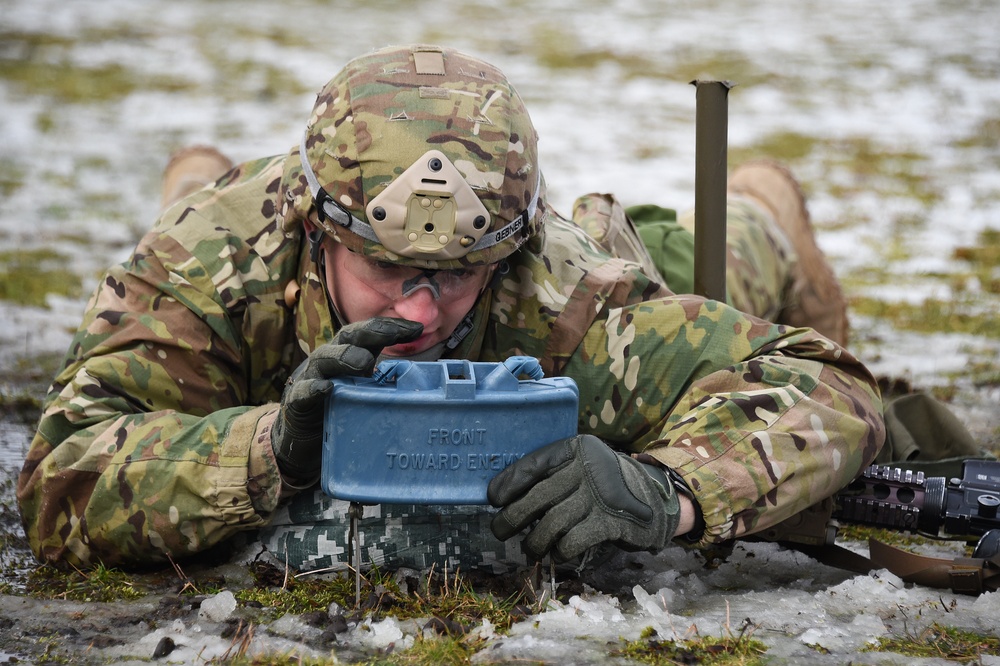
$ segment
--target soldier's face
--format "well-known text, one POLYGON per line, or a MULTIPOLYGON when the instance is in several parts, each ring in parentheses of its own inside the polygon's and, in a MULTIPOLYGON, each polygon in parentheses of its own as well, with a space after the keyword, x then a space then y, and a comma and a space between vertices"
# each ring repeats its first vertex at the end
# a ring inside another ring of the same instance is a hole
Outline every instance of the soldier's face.
POLYGON ((386 355, 407 356, 422 352, 447 339, 473 306, 492 273, 492 267, 485 266, 453 271, 423 271, 375 261, 352 252, 339 243, 327 239, 325 243, 327 284, 334 302, 342 316, 350 323, 378 316, 398 317, 418 322, 424 325, 423 334, 416 340, 384 349, 386 355))

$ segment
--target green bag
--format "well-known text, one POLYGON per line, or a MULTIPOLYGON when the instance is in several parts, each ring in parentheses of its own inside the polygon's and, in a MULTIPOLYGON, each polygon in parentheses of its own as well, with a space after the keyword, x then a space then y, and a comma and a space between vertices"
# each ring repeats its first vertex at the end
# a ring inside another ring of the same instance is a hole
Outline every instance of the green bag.
POLYGON ((984 457, 984 453, 960 419, 942 403, 927 393, 916 392, 889 399, 884 409, 884 416, 887 434, 886 443, 876 459, 877 464, 891 464, 909 469, 923 471, 929 476, 961 476, 962 460, 984 457))
POLYGON ((676 294, 685 294, 694 293, 694 236, 677 222, 676 211, 651 204, 626 208, 626 213, 634 222, 640 238, 660 271, 669 289, 676 294))

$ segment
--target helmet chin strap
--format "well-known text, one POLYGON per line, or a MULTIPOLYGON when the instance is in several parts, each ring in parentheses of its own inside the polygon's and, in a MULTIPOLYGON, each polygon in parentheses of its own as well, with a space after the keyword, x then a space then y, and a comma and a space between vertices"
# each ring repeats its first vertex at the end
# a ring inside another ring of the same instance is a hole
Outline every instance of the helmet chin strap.
POLYGON ((337 328, 342 328, 346 323, 339 310, 334 300, 333 295, 327 280, 326 261, 326 255, 322 247, 322 242, 325 235, 322 229, 314 228, 306 235, 309 243, 309 255, 311 260, 316 266, 317 273, 321 284, 325 293, 332 320, 337 328))
POLYGON ((456 348, 461 342, 473 329, 473 322, 479 299, 475 303, 453 332, 450 337, 421 352, 406 356, 392 356, 384 354, 379 355, 376 363, 386 360, 435 361, 439 360, 445 352, 456 348))
POLYGON ((325 263, 321 257, 320 254, 322 250, 322 241, 325 233, 319 228, 313 228, 307 235, 307 239, 309 243, 310 257, 311 261, 319 266, 321 263, 325 263))

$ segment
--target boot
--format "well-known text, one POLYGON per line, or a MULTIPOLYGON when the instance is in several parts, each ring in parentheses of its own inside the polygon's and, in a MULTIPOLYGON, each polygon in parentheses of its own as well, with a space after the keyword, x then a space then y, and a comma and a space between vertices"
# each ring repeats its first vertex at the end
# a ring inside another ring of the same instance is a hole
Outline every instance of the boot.
POLYGON ((213 147, 202 145, 194 145, 179 150, 172 155, 164 171, 161 192, 161 210, 164 210, 177 201, 213 182, 230 170, 233 165, 229 159, 213 147))
POLYGON ((797 261, 791 271, 791 285, 786 303, 776 319, 778 323, 799 327, 810 327, 841 345, 846 345, 848 340, 847 305, 837 278, 816 242, 804 197, 797 181, 784 166, 769 161, 755 161, 740 166, 733 173, 728 182, 729 193, 755 201, 772 214, 797 254, 797 261))

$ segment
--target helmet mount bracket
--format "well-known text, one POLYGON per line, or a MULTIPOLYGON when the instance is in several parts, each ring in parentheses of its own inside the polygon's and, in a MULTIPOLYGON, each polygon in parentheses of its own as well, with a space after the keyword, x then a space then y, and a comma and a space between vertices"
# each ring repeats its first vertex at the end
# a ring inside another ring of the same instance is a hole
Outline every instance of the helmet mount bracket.
POLYGON ((392 181, 384 190, 371 200, 366 208, 366 216, 380 241, 387 249, 402 256, 431 259, 454 259, 465 255, 482 237, 490 225, 490 214, 458 169, 440 150, 429 150, 392 181))

